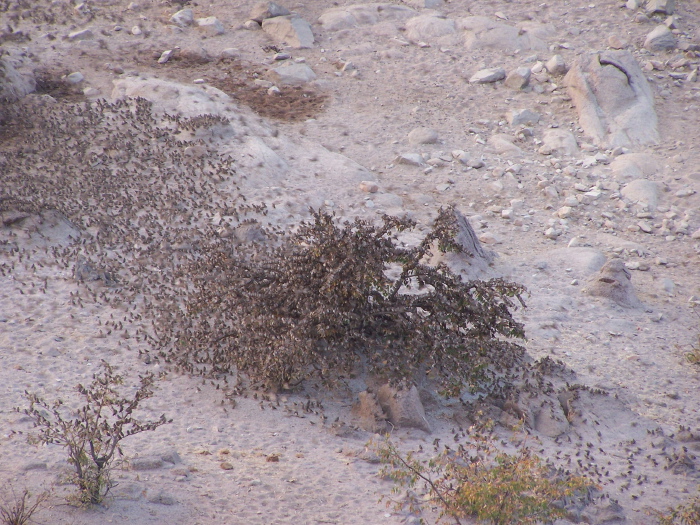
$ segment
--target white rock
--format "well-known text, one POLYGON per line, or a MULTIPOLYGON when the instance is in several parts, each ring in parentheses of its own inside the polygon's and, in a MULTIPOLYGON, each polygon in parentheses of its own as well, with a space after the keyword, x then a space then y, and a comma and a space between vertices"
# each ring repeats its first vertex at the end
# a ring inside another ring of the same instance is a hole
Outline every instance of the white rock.
POLYGON ((543 143, 538 151, 543 154, 550 155, 560 155, 573 156, 578 154, 579 150, 575 136, 570 132, 563 129, 554 128, 545 131, 543 137, 543 143))

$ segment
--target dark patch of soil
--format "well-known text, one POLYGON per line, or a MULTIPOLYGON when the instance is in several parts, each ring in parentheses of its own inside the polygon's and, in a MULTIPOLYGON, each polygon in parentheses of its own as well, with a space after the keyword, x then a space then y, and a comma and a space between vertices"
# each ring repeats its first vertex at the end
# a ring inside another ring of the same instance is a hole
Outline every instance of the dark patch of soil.
POLYGON ((223 91, 239 103, 248 106, 261 116, 274 119, 294 122, 313 118, 325 108, 328 96, 307 88, 281 86, 279 94, 269 95, 266 89, 253 83, 255 79, 263 78, 264 69, 246 64, 234 58, 223 58, 211 59, 200 55, 184 52, 174 55, 165 65, 157 62, 158 51, 151 52, 152 59, 143 59, 150 53, 141 53, 136 61, 141 65, 159 71, 159 75, 165 76, 178 81, 182 80, 182 71, 186 71, 190 78, 203 78, 211 85, 223 91))

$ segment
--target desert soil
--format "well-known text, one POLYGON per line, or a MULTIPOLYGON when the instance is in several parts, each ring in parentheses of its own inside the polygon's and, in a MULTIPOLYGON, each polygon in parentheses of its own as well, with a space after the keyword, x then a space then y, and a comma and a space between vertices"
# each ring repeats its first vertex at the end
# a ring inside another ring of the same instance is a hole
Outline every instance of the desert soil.
MULTIPOLYGON (((553 2, 452 0, 447 2, 371 4, 346 0, 283 3, 311 26, 315 42, 311 48, 297 48, 245 23, 255 2, 129 0, 0 0, 1 48, 20 74, 35 79, 35 92, 14 103, 64 112, 77 105, 141 95, 153 102, 153 111, 186 117, 212 112, 232 121, 233 133, 209 131, 170 147, 204 146, 203 162, 234 156, 240 191, 250 201, 270 206, 269 222, 286 228, 308 218, 310 205, 346 218, 378 219, 382 213, 412 216, 425 231, 441 206, 455 204, 496 258, 477 277, 502 277, 527 286, 526 307, 515 314, 526 326, 528 355, 561 360, 572 371, 566 381, 586 386, 564 432, 558 438, 532 429, 513 433, 511 420, 503 413, 497 431, 503 440, 523 438, 542 457, 600 482, 599 498, 581 512, 588 523, 656 524, 647 511, 677 505, 696 493, 700 471, 700 368, 685 359, 700 333, 696 303, 700 303, 700 83, 695 82, 700 61, 700 3, 678 0, 671 23, 679 45, 667 51, 644 50, 645 36, 669 18, 618 0, 553 2), (597 144, 583 131, 563 77, 541 66, 556 54, 570 67, 580 56, 612 46, 627 48, 641 66, 653 92, 660 140, 616 149, 597 144), (410 19, 420 15, 451 21, 478 15, 509 26, 538 24, 543 48, 469 47, 462 30, 416 39, 409 34, 410 19), (623 258, 638 300, 628 306, 584 292, 603 260, 623 258), (632 179, 612 169, 620 154, 643 154, 643 177, 657 183, 658 203, 652 210, 619 193, 632 179), (521 66, 536 69, 526 89, 468 81, 480 69, 502 67, 507 73, 521 66), (363 4, 377 16, 339 29, 326 27, 318 20, 327 10, 363 4), (317 77, 296 87, 280 84, 267 72, 285 61, 309 66, 317 77), (572 132, 579 150, 550 156, 540 152, 544 133, 553 128, 572 132), (194 18, 217 17, 224 31, 215 35, 193 25, 179 27, 170 18, 183 7, 193 10, 194 18), (513 109, 537 112, 540 121, 519 126, 508 124, 513 109), (437 135, 424 144, 408 137, 415 128, 430 128, 437 135), (491 137, 509 135, 513 148, 498 149, 491 137), (403 154, 421 154, 419 166, 398 162, 403 154), (172 60, 158 63, 165 50, 175 50, 172 60), (78 72, 83 78, 72 85, 65 76, 78 72), (92 38, 68 37, 87 28, 92 38), (274 83, 281 93, 267 93, 274 83)), ((90 222, 70 222, 48 209, 22 214, 2 206, 0 234, 0 481, 4 489, 54 490, 49 502, 34 516, 39 523, 101 524, 114 523, 210 524, 335 523, 400 524, 436 521, 435 504, 426 502, 421 513, 385 505, 394 485, 378 475, 379 466, 365 444, 379 436, 362 430, 350 410, 362 385, 332 392, 311 387, 263 398, 237 397, 235 407, 209 383, 173 371, 159 378, 156 395, 144 405, 144 417, 169 416, 173 423, 123 441, 127 466, 115 472, 116 486, 107 504, 86 510, 67 505, 63 497, 72 489, 59 481, 69 467, 61 447, 27 445, 32 420, 13 409, 27 406, 24 391, 37 392, 48 399, 71 398, 76 384, 88 382, 104 359, 132 382, 144 371, 163 372, 164 363, 142 357, 149 344, 133 335, 143 328, 148 291, 131 302, 103 282, 76 279, 75 243, 91 239, 90 222)), ((42 152, 23 142, 24 123, 6 118, 0 125, 0 197, 43 173, 74 169, 69 138, 42 152), (22 147, 30 162, 16 162, 22 147)), ((397 427, 391 435, 402 451, 419 450, 428 459, 436 442, 453 442, 455 429, 470 425, 459 402, 424 397, 430 431, 397 427)), ((227 199, 225 183, 214 192, 180 195, 194 209, 208 199, 227 199)), ((98 195, 84 204, 86 217, 103 204, 98 195)), ((158 138, 142 136, 133 152, 158 138)), ((125 267, 139 258, 122 252, 125 267)))

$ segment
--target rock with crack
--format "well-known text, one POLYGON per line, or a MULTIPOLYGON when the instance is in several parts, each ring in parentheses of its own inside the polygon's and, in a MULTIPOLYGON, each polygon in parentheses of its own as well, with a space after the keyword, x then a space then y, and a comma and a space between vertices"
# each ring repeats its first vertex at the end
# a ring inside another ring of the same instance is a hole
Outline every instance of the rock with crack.
POLYGON ((636 297, 631 279, 630 273, 626 268, 623 260, 619 258, 614 258, 605 264, 598 273, 592 276, 588 281, 586 286, 581 292, 591 296, 601 297, 609 299, 621 306, 629 308, 636 308, 641 306, 641 302, 636 297))
POLYGON ((654 143, 658 143, 659 135, 651 88, 635 59, 628 51, 608 51, 600 53, 592 53, 581 56, 574 63, 564 80, 578 112, 580 125, 598 146, 607 148, 624 147, 654 143))

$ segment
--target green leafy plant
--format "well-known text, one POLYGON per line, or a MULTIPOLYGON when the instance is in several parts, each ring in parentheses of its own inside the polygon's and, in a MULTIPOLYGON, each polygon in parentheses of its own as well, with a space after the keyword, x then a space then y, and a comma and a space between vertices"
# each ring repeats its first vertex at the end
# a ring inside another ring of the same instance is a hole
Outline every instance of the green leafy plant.
POLYGON ((686 503, 681 504, 673 508, 668 508, 666 513, 655 510, 650 511, 651 514, 657 517, 659 521, 659 525, 697 525, 700 521, 700 495, 696 495, 686 503))
POLYGON ((430 374, 440 381, 444 394, 455 395, 467 386, 477 389, 496 384, 500 373, 513 367, 524 353, 523 348, 508 339, 524 337, 523 326, 512 317, 513 298, 519 299, 524 287, 498 279, 465 281, 444 265, 431 266, 427 262, 432 250, 459 251, 463 248, 454 241, 457 225, 453 208, 442 209, 431 230, 416 247, 401 247, 397 235, 416 226, 410 219, 385 216, 379 226, 358 219, 340 224, 332 215, 313 211, 313 221, 273 240, 231 250, 230 246, 211 250, 185 273, 194 279, 195 290, 187 298, 185 315, 176 307, 170 325, 160 324, 161 356, 192 373, 213 376, 244 372, 251 383, 270 388, 293 385, 311 376, 320 377, 327 386, 352 373, 361 364, 364 370, 393 382, 412 381, 421 374, 430 374))
POLYGON ((594 485, 584 477, 558 471, 546 464, 528 449, 523 447, 515 455, 496 450, 487 439, 481 439, 455 451, 446 447, 441 454, 426 461, 419 460, 411 453, 403 456, 389 440, 378 447, 378 454, 385 466, 382 470, 382 474, 397 483, 397 487, 406 486, 413 489, 420 481, 424 483, 430 496, 441 508, 440 519, 449 518, 459 525, 466 519, 475 519, 482 523, 497 525, 516 525, 549 522, 566 515, 565 502, 578 496, 585 497, 594 485))
POLYGON ((151 372, 140 377, 140 385, 133 395, 128 397, 122 396, 116 389, 125 382, 111 365, 102 361, 102 372, 94 375, 92 383, 87 387, 79 384, 76 389, 86 403, 76 411, 70 408, 61 400, 50 403, 35 394, 25 392, 30 404, 28 409, 18 410, 33 418, 39 434, 30 437, 30 442, 35 443, 60 445, 68 449, 69 463, 76 469, 72 480, 78 487, 77 501, 82 504, 92 505, 101 503, 114 484, 109 474, 115 465, 115 457, 123 455, 120 444, 126 437, 146 431, 151 431, 171 421, 163 415, 156 421, 139 422, 133 415, 142 401, 152 397, 155 377, 151 372))
POLYGON ((11 487, 11 502, 6 497, 0 505, 0 522, 4 525, 24 525, 30 522, 35 513, 50 496, 50 491, 45 491, 36 495, 32 495, 26 487, 20 494, 15 493, 14 488, 11 487))

